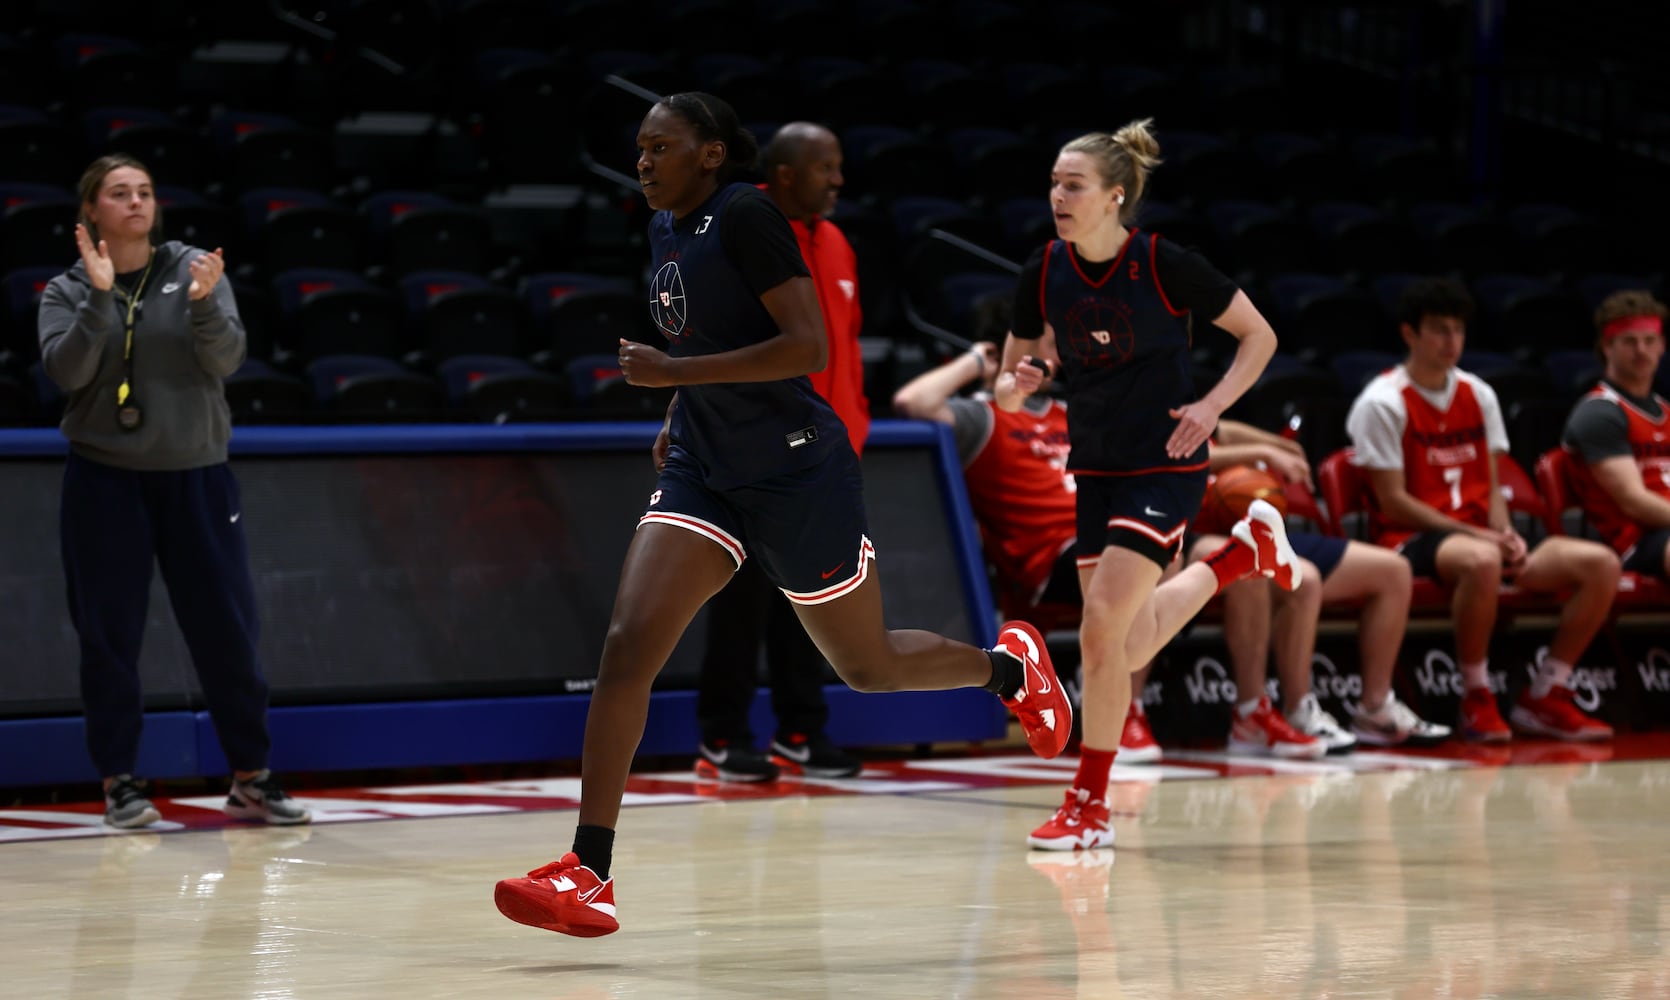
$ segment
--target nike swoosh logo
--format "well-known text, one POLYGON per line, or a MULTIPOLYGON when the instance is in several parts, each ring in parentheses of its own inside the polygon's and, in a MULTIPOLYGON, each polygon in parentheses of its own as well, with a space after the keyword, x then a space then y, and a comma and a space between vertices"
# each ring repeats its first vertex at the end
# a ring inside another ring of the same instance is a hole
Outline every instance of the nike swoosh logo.
POLYGON ((780 755, 794 762, 803 764, 809 761, 810 755, 809 745, 798 749, 791 749, 781 744, 777 744, 775 748, 780 755))
POLYGON ((1145 506, 1144 511, 1145 515, 1152 517, 1162 517, 1166 516, 1164 512, 1158 511, 1149 506, 1145 506))
POLYGON ((1021 641, 1027 651, 1025 662, 1037 675, 1040 685, 1034 689, 1038 694, 1049 694, 1053 688, 1048 678, 1042 671, 1040 666, 1041 656, 1040 651, 1030 635, 1023 631, 1017 629, 1009 633, 1021 641))
POLYGON ((170 294, 178 290, 182 285, 178 282, 170 282, 165 284, 161 288, 161 294, 170 294))
POLYGON ((600 883, 587 891, 575 893, 577 900, 582 904, 589 905, 601 892, 604 884, 600 883))
MULTIPOLYGON (((1036 693, 1041 694, 1047 694, 1052 691, 1052 687, 1046 675, 1044 675, 1040 667, 1034 663, 1029 663, 1033 670, 1037 675, 1040 683, 1038 688, 1036 688, 1036 693)), ((1052 723, 1050 728, 1054 728, 1052 723)))
POLYGON ((231 523, 235 523, 239 520, 241 516, 241 511, 230 516, 229 520, 231 523))
POLYGON ((822 579, 827 579, 842 569, 845 565, 844 562, 832 569, 821 574, 822 579))

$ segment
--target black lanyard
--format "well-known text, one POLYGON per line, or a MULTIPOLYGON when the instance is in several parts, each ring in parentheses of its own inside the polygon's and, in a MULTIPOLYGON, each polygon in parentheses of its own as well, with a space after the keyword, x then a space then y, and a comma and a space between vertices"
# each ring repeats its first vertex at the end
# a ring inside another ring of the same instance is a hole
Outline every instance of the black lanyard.
POLYGON ((125 367, 124 378, 117 391, 118 406, 124 405, 131 393, 134 380, 133 346, 136 316, 145 285, 153 263, 155 252, 152 248, 145 268, 135 289, 131 294, 122 289, 116 281, 112 280, 112 291, 128 304, 124 323, 125 331, 124 362, 125 367))

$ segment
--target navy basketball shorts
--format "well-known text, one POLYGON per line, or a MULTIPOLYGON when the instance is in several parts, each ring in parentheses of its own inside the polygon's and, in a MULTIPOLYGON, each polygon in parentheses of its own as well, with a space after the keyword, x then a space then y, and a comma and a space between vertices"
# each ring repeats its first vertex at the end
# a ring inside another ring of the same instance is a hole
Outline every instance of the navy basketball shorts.
POLYGON ((827 458, 811 467, 728 490, 714 490, 705 484, 699 464, 684 448, 672 447, 639 525, 661 523, 686 529, 713 541, 731 555, 738 568, 748 556, 757 559, 763 572, 796 604, 825 604, 857 589, 868 578, 875 551, 868 536, 860 464, 849 446, 832 449, 827 458))
POLYGON ((1077 561, 1080 570, 1094 568, 1104 547, 1115 546, 1143 554, 1163 569, 1180 556, 1189 523, 1202 506, 1208 475, 1206 468, 1176 472, 1150 472, 1125 476, 1075 475, 1077 537, 1085 542, 1077 561), (1098 538, 1103 545, 1092 547, 1098 538))
POLYGON ((1317 567, 1323 580, 1327 579, 1343 559, 1348 544, 1346 539, 1309 532, 1288 532, 1289 544, 1299 558, 1310 562, 1317 567))

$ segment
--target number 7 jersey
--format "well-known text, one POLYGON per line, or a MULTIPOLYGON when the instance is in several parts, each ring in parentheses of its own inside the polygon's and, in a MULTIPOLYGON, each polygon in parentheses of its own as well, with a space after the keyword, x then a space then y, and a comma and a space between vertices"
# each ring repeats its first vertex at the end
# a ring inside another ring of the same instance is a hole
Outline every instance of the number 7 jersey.
MULTIPOLYGON (((1354 403, 1346 421, 1356 455, 1355 464, 1368 469, 1402 469, 1408 494, 1452 519, 1480 527, 1489 526, 1490 494, 1494 453, 1508 450, 1504 425, 1495 392, 1480 378, 1456 368, 1442 390, 1435 392, 1416 385, 1400 365, 1372 379, 1354 403)), ((1412 527, 1390 520, 1375 508, 1370 521, 1370 537, 1378 544, 1394 548, 1417 532, 1412 527)))

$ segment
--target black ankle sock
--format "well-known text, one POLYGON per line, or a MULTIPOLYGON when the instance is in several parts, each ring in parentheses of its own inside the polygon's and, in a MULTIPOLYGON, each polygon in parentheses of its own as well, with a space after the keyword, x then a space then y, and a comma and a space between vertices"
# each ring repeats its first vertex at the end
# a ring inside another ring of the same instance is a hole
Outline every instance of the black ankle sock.
POLYGON ((581 864, 589 868, 601 879, 605 880, 609 878, 609 870, 612 859, 612 847, 615 837, 615 831, 609 828, 592 825, 577 825, 572 851, 579 857, 581 864))
POLYGON ((1024 680, 1023 667, 1020 661, 1009 653, 997 650, 985 650, 992 664, 992 678, 984 685, 985 689, 1005 699, 1011 699, 1020 689, 1024 680))

